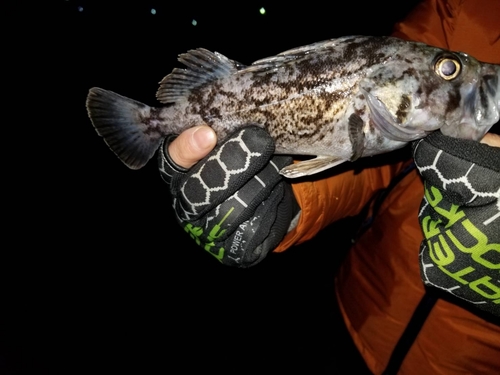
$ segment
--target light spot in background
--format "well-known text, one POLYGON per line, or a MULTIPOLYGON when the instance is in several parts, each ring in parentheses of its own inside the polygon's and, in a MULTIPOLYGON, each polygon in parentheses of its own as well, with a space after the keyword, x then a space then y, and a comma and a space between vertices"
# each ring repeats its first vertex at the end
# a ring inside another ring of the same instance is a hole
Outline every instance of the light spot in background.
POLYGON ((197 24, 197 22, 194 18, 191 22, 193 26, 196 26, 197 24))
POLYGON ((156 13, 156 9, 152 8, 151 10, 151 14, 154 15, 156 15, 157 11, 156 13))
POLYGON ((265 15, 266 13, 266 11, 264 7, 261 7, 259 11, 261 15, 265 15))
POLYGON ((77 8, 79 12, 83 12, 83 10, 84 10, 82 6, 78 6, 78 8, 77 8))

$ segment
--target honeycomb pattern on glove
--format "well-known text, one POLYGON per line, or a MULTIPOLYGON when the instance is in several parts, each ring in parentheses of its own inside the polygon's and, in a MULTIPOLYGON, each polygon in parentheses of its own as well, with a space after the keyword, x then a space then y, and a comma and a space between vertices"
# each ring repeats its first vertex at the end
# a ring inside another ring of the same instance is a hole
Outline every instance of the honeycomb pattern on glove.
POLYGON ((500 219, 500 182, 499 175, 489 173, 488 169, 474 163, 457 163, 455 156, 447 154, 443 150, 439 150, 435 155, 430 155, 426 160, 420 157, 416 165, 424 180, 429 181, 434 186, 438 187, 445 195, 449 196, 456 204, 468 206, 480 206, 496 201, 497 211, 487 220, 492 221, 496 219, 500 219))
POLYGON ((248 169, 252 158, 261 156, 261 153, 251 151, 242 139, 243 131, 238 137, 229 140, 221 146, 217 153, 209 157, 209 158, 196 173, 191 174, 181 186, 181 195, 184 197, 183 206, 186 216, 183 220, 188 220, 199 215, 208 205, 214 202, 214 195, 227 190, 233 178, 236 178, 248 169), (189 189, 185 188, 189 185, 189 189))
MULTIPOLYGON (((249 180, 253 178, 257 184, 266 186, 256 175, 268 162, 274 151, 274 146, 269 139, 263 139, 265 131, 261 130, 258 137, 255 132, 243 129, 220 145, 206 158, 191 169, 186 173, 177 173, 171 162, 164 157, 160 158, 159 170, 162 176, 166 182, 172 185, 174 199, 173 204, 181 221, 191 221, 198 218, 234 194, 234 199, 238 200, 239 195, 235 193, 235 186, 239 187, 244 185, 249 180)), ((240 202, 244 206, 246 202, 240 202)))

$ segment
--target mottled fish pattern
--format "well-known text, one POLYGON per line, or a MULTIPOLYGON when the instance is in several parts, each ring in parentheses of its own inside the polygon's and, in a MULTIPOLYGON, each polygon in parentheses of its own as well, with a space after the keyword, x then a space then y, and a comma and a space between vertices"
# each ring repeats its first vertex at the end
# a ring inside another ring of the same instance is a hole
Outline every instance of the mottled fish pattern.
POLYGON ((201 48, 180 55, 179 60, 186 67, 175 69, 161 81, 157 97, 164 107, 152 107, 100 88, 91 88, 87 100, 88 114, 95 128, 115 154, 130 168, 137 169, 145 165, 155 153, 163 138, 197 125, 205 124, 214 128, 220 143, 230 133, 242 126, 254 124, 264 127, 275 140, 277 154, 312 155, 318 157, 288 166, 281 171, 287 178, 313 174, 343 162, 394 150, 439 129, 447 136, 478 140, 499 120, 500 98, 500 66, 480 62, 468 55, 390 37, 351 36, 321 42, 287 51, 275 56, 259 60, 247 66, 201 48))

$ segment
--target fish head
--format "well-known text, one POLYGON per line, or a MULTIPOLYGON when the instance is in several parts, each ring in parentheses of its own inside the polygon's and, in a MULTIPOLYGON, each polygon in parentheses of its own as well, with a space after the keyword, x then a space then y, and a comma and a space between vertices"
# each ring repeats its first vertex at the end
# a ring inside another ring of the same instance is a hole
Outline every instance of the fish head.
POLYGON ((464 54, 460 54, 465 63, 466 71, 464 74, 463 83, 458 90, 460 94, 460 102, 456 110, 457 114, 449 113, 450 121, 445 121, 440 131, 447 136, 476 140, 481 139, 492 126, 500 120, 500 65, 489 64, 480 62, 473 58, 464 54))
POLYGON ((448 51, 418 43, 408 43, 394 53, 392 57, 383 63, 373 67, 367 77, 360 82, 359 88, 365 99, 370 112, 370 119, 373 126, 379 130, 382 135, 390 139, 406 142, 421 138, 433 131, 440 129, 444 135, 460 138, 478 140, 499 120, 500 102, 500 65, 483 63, 464 53, 448 51))

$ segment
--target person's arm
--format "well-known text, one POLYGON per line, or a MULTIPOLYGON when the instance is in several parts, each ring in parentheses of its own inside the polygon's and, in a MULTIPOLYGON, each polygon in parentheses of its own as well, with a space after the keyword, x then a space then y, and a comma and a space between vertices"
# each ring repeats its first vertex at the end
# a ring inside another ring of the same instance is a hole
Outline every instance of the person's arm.
MULTIPOLYGON (((374 193, 388 186, 393 177, 404 167, 404 161, 393 164, 359 170, 351 170, 326 178, 309 181, 292 183, 293 192, 296 200, 301 210, 297 225, 290 231, 276 248, 275 251, 280 252, 292 246, 303 242, 313 237, 322 229, 339 219, 358 214, 372 197, 374 193)), ((169 144, 168 152, 173 162, 183 168, 190 168, 209 153, 215 144, 215 135, 209 127, 197 127, 184 132, 169 144)))
MULTIPOLYGON (((498 302, 500 295, 500 287, 498 283, 498 263, 490 261, 500 252, 498 191, 500 184, 499 154, 500 136, 493 134, 486 134, 481 143, 446 137, 437 132, 413 144, 415 163, 424 181, 425 193, 419 214, 419 219, 425 239, 421 245, 419 258, 422 279, 426 286, 450 293, 466 301, 469 305, 499 316, 498 302)), ((405 39, 423 42, 434 46, 467 53, 482 61, 500 64, 500 25, 497 18, 500 13, 500 2, 485 0, 425 0, 410 13, 405 20, 395 25, 394 36, 405 39)))
MULTIPOLYGON (((403 39, 421 42, 437 47, 466 52, 482 61, 500 64, 500 36, 498 18, 500 11, 500 1, 478 0, 424 0, 403 20, 395 25, 393 35, 403 39)), ((327 225, 341 218, 357 214, 378 189, 384 188, 395 175, 399 173, 404 164, 399 164, 364 170, 358 174, 349 172, 336 176, 311 182, 291 184, 295 195, 302 209, 301 219, 296 229, 289 233, 275 251, 281 251, 312 238, 327 225)))
MULTIPOLYGON (((297 225, 288 233, 275 250, 279 252, 314 237, 318 232, 330 224, 342 218, 358 214, 360 211, 378 190, 388 186, 393 177, 403 169, 405 163, 401 162, 396 164, 373 168, 368 168, 361 171, 349 171, 326 178, 303 182, 292 182, 294 195, 301 209, 300 217, 297 225)), ((471 7, 478 2, 447 1, 428 0, 423 2, 403 21, 396 25, 394 35, 402 38, 415 40, 447 48, 459 47, 459 43, 454 37, 458 23, 463 24, 462 18, 462 6, 471 7)), ((208 153, 209 149, 197 150, 196 146, 181 144, 182 140, 190 138, 189 133, 184 139, 184 133, 170 144, 169 149, 175 161, 180 162, 175 157, 185 158, 190 161, 187 165, 201 158, 208 153)), ((500 56, 498 41, 494 46, 477 55, 480 59, 491 61, 500 56)), ((203 139, 189 139, 190 142, 204 142, 203 139)), ((491 41, 491 34, 486 40, 491 41)), ((208 143, 212 145, 213 137, 208 143)), ((481 30, 486 30, 481 25, 481 30)), ((481 8, 487 8, 484 4, 481 8)))
POLYGON ((391 181, 404 167, 407 163, 402 161, 397 163, 362 169, 353 169, 330 177, 304 182, 292 183, 293 192, 301 209, 301 215, 297 226, 287 234, 275 251, 280 252, 290 247, 304 242, 312 238, 324 228, 330 224, 343 218, 359 214, 376 192, 387 187, 391 181))

